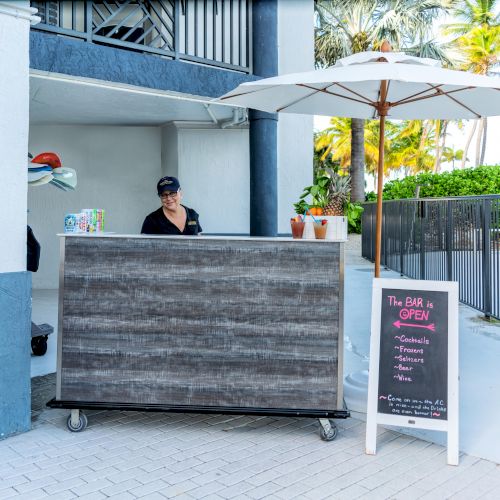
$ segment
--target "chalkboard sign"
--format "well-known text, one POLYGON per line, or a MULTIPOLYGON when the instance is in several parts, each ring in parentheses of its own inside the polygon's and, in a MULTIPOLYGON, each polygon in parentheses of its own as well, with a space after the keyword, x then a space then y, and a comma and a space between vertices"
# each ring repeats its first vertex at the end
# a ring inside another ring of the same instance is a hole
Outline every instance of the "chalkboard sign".
POLYGON ((379 375, 378 390, 378 412, 381 413, 447 420, 447 397, 448 325, 448 293, 440 291, 404 290, 382 288, 381 293, 381 311, 379 375))
POLYGON ((375 279, 373 287, 369 385, 368 399, 366 453, 374 455, 376 448, 376 425, 380 424, 448 431, 448 463, 458 465, 458 283, 451 282, 375 279))

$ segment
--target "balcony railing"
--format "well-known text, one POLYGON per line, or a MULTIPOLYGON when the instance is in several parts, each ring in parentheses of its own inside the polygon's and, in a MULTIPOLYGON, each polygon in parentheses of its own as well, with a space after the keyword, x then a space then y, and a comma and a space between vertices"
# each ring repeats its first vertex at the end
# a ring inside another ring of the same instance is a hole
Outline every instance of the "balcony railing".
POLYGON ((97 1, 52 1, 42 2, 32 1, 31 6, 38 9, 41 22, 31 29, 51 32, 57 34, 81 39, 88 42, 159 55, 169 58, 225 68, 240 72, 251 73, 251 0, 165 0, 149 1, 145 0, 97 1))
MULTIPOLYGON (((387 201, 383 203, 382 241, 381 262, 386 267, 414 279, 458 281, 460 301, 483 312, 486 316, 500 319, 500 195, 428 199, 410 199, 387 201)), ((366 203, 362 220, 362 256, 373 261, 375 256, 375 221, 376 203, 366 203)))

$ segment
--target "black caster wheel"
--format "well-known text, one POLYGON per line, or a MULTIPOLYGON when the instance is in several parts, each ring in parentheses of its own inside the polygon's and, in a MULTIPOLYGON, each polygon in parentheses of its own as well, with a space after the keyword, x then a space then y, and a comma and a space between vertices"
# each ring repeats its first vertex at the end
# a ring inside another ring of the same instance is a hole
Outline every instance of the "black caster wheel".
POLYGON ((67 425, 68 429, 72 432, 79 432, 83 431, 87 427, 88 421, 87 417, 81 411, 79 414, 78 424, 75 427, 72 423, 71 414, 68 416, 67 421, 67 425))
POLYGON ((334 440, 337 436, 338 432, 338 430, 337 426, 333 423, 331 423, 329 429, 327 430, 322 426, 320 426, 320 436, 322 440, 326 441, 330 441, 334 440))
POLYGON ((47 349, 47 337, 45 336, 38 336, 40 337, 35 337, 31 339, 31 346, 33 354, 37 356, 42 356, 46 353, 47 349))

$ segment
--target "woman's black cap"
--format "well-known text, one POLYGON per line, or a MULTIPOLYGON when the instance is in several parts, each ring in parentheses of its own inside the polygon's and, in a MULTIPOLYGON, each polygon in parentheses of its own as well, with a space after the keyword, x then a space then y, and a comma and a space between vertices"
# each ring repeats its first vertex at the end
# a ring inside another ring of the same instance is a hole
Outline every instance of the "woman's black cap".
POLYGON ((176 177, 166 176, 160 179, 157 184, 157 191, 159 196, 165 191, 169 191, 176 192, 180 189, 180 185, 178 180, 176 177))

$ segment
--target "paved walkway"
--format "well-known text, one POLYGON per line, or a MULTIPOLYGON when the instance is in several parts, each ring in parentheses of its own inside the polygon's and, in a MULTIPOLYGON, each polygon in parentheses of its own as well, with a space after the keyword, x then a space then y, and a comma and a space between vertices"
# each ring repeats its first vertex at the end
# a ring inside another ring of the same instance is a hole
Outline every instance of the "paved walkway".
POLYGON ((318 435, 316 421, 311 419, 105 411, 88 411, 89 425, 83 433, 70 433, 64 424, 69 411, 44 408, 43 403, 53 395, 55 376, 50 375, 34 379, 33 431, 0 441, 0 498, 100 499, 111 498, 122 500, 137 498, 156 499, 171 498, 312 499, 405 499, 499 499, 500 467, 491 462, 462 454, 459 467, 446 466, 446 450, 440 446, 380 428, 377 456, 364 455, 364 423, 353 418, 338 422, 339 434, 333 442, 322 442, 318 435))
MULTIPOLYGON (((70 433, 66 427, 67 410, 47 409, 44 404, 55 394, 55 374, 32 378, 32 431, 0 441, 0 499, 19 498, 34 500, 41 498, 60 499, 80 498, 93 499, 114 498, 124 500, 136 498, 233 499, 355 499, 476 499, 500 499, 500 465, 462 453, 458 467, 446 466, 446 450, 441 446, 379 427, 378 452, 375 456, 364 455, 365 424, 356 418, 336 421, 340 432, 333 442, 320 441, 317 422, 312 419, 105 411, 88 411, 89 425, 83 433, 70 433)), ((356 265, 357 257, 349 254, 345 261, 356 265)))

